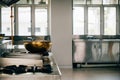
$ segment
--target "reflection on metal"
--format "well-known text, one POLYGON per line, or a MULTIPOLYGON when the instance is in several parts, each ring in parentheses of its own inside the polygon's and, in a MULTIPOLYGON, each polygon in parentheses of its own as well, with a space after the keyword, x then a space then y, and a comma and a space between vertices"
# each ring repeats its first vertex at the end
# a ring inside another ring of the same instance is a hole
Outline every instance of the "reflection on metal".
POLYGON ((10 40, 3 40, 1 41, 0 42, 0 57, 7 56, 5 55, 12 51, 12 41, 10 40))
POLYGON ((120 51, 119 48, 120 48, 119 43, 119 41, 115 42, 117 41, 109 41, 111 40, 107 41, 108 40, 104 41, 104 40, 100 42, 99 40, 93 40, 95 39, 91 40, 86 40, 78 39, 74 39, 73 42, 74 45, 73 50, 74 48, 73 55, 73 63, 76 62, 83 63, 87 63, 85 62, 90 63, 115 63, 113 62, 117 63, 115 62, 119 63, 120 58, 119 60, 120 51))
POLYGON ((111 59, 114 60, 114 57, 112 53, 113 43, 114 42, 109 42, 108 45, 108 52, 109 54, 111 59))
POLYGON ((79 39, 77 40, 75 40, 74 43, 74 49, 75 47, 74 56, 74 61, 77 62, 84 62, 85 58, 85 50, 86 46, 84 41, 80 41, 79 39))
POLYGON ((100 47, 101 47, 99 42, 94 42, 92 45, 92 56, 94 61, 100 61, 101 59, 101 51, 100 47))
POLYGON ((103 61, 112 62, 119 62, 119 57, 120 53, 119 49, 120 45, 119 47, 119 42, 103 42, 102 45, 102 55, 103 61))

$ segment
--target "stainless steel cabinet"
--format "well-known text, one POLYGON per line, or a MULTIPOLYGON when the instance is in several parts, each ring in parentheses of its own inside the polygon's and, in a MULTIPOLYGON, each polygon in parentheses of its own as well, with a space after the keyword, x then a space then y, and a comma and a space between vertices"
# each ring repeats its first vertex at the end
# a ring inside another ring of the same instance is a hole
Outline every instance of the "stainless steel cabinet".
POLYGON ((100 64, 108 63, 111 64, 119 64, 120 62, 120 43, 119 45, 120 40, 114 39, 108 39, 110 40, 106 39, 101 40, 99 39, 86 39, 88 40, 80 39, 74 39, 73 42, 73 65, 74 63, 78 63, 83 64, 83 63, 87 64, 85 63, 90 64, 88 63, 93 64, 97 64, 95 63, 100 64))

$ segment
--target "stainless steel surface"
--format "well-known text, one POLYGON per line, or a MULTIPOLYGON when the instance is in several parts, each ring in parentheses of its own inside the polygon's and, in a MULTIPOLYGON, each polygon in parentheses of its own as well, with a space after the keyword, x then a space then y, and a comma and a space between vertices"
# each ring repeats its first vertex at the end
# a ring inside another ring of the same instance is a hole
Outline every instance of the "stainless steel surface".
MULTIPOLYGON (((46 57, 44 56, 39 54, 29 53, 24 53, 27 52, 25 49, 21 49, 17 48, 13 49, 13 47, 15 46, 10 47, 12 45, 10 44, 10 46, 8 46, 9 44, 6 44, 6 42, 3 44, 3 42, 0 46, 1 47, 2 47, 4 48, 3 51, 0 49, 1 52, 8 50, 8 48, 11 47, 9 48, 13 50, 12 51, 8 51, 8 53, 5 52, 4 55, 0 56, 0 69, 2 70, 5 69, 3 68, 7 66, 16 65, 18 68, 18 66, 23 65, 31 66, 35 68, 37 66, 44 66, 43 57, 46 57), (4 45, 4 47, 2 46, 3 45, 4 45)), ((7 74, 3 72, 1 74, 1 70, 0 72, 0 80, 20 80, 18 79, 23 80, 61 80, 61 72, 57 64, 54 59, 53 55, 50 51, 49 53, 49 56, 46 56, 50 59, 50 63, 49 63, 52 68, 52 72, 51 73, 39 72, 27 72, 19 74, 16 74, 15 71, 13 75, 13 73, 11 74, 7 74)), ((9 42, 11 43, 11 41, 9 42)))
MULTIPOLYGON (((55 61, 52 53, 49 53, 49 58, 51 62, 50 62, 52 69, 53 72, 51 73, 43 73, 39 72, 31 73, 29 72, 17 75, 13 75, 3 74, 4 73, 0 74, 0 80, 20 80, 18 79, 25 80, 61 80, 61 73, 59 68, 56 62, 55 61)), ((33 57, 28 54, 24 53, 26 54, 17 54, 13 53, 9 56, 11 56, 11 58, 0 58, 0 65, 4 66, 9 65, 14 65, 12 64, 18 65, 22 65, 20 64, 25 65, 31 66, 32 64, 32 66, 36 65, 40 65, 39 66, 43 64, 42 60, 38 58, 42 58, 41 57, 37 57, 37 55, 33 54, 33 57), (24 58, 20 57, 16 58, 18 57, 14 57, 15 55, 20 56, 27 55, 26 56, 26 57, 24 56, 24 58), (32 59, 28 59, 31 57, 32 57, 32 59)))
POLYGON ((105 39, 101 40, 95 39, 97 40, 93 39, 86 40, 80 39, 74 39, 73 42, 73 62, 84 63, 119 63, 120 59, 120 40, 116 39, 105 39))
POLYGON ((0 57, 4 55, 4 53, 9 53, 12 49, 12 41, 10 40, 2 40, 0 43, 0 57))
POLYGON ((36 59, 40 60, 42 57, 42 55, 38 54, 33 54, 25 52, 13 52, 9 54, 5 57, 10 58, 16 58, 29 59, 36 59))
POLYGON ((28 59, 24 59, 20 58, 22 59, 18 58, 0 58, 0 65, 3 66, 15 65, 20 66, 18 65, 23 65, 34 66, 34 65, 38 66, 42 66, 43 65, 43 61, 42 60, 28 59))

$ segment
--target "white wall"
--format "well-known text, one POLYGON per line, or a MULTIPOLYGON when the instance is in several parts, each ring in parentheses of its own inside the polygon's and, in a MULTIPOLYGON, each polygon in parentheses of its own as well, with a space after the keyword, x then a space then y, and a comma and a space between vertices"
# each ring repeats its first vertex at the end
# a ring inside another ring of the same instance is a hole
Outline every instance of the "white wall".
POLYGON ((52 51, 59 66, 62 67, 72 67, 72 0, 51 0, 51 39, 53 44, 52 47, 52 51))

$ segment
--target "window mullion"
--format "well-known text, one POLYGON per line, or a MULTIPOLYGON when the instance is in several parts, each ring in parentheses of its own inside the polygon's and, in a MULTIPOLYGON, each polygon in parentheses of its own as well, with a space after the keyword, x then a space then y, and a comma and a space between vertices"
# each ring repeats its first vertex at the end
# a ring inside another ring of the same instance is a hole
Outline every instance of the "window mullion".
POLYGON ((14 34, 17 35, 18 35, 18 6, 14 6, 14 15, 15 13, 14 18, 14 24, 15 22, 14 27, 14 34))
MULTIPOLYGON (((119 6, 119 15, 118 13, 119 17, 119 21, 118 19, 119 25, 120 26, 120 14, 119 16, 120 12, 120 5, 119 6)), ((119 35, 120 33, 120 28, 119 29, 119 35)), ((120 3, 120 1, 118 2, 120 3)))
MULTIPOLYGON (((48 30, 47 28, 48 32, 47 30, 49 36, 51 34, 50 21, 50 16, 49 18, 50 14, 50 7, 49 9, 50 5, 51 4, 49 4, 48 5, 47 8, 48 6, 47 11, 47 16, 48 14, 47 18, 47 22, 48 30)), ((48 3, 51 3, 50 2, 50 0, 49 1, 48 3)))
MULTIPOLYGON (((2 14, 0 14, 0 28, 0 32, 2 32, 2 29, 1 24, 2 26, 1 22, 2 18, 1 17, 2 14)), ((1 13, 1 7, 0 9, 0 13, 1 13)))
POLYGON ((84 13, 84 24, 85 22, 84 27, 85 32, 84 30, 85 35, 88 35, 88 6, 85 6, 84 10, 85 8, 84 13))
POLYGON ((100 8, 100 35, 103 35, 104 33, 104 9, 103 4, 100 8))
POLYGON ((116 8, 116 33, 117 35, 120 34, 120 30, 119 26, 120 24, 119 22, 120 18, 120 14, 119 16, 120 10, 118 5, 116 8))
POLYGON ((35 6, 33 4, 31 7, 31 35, 35 35, 35 6))

